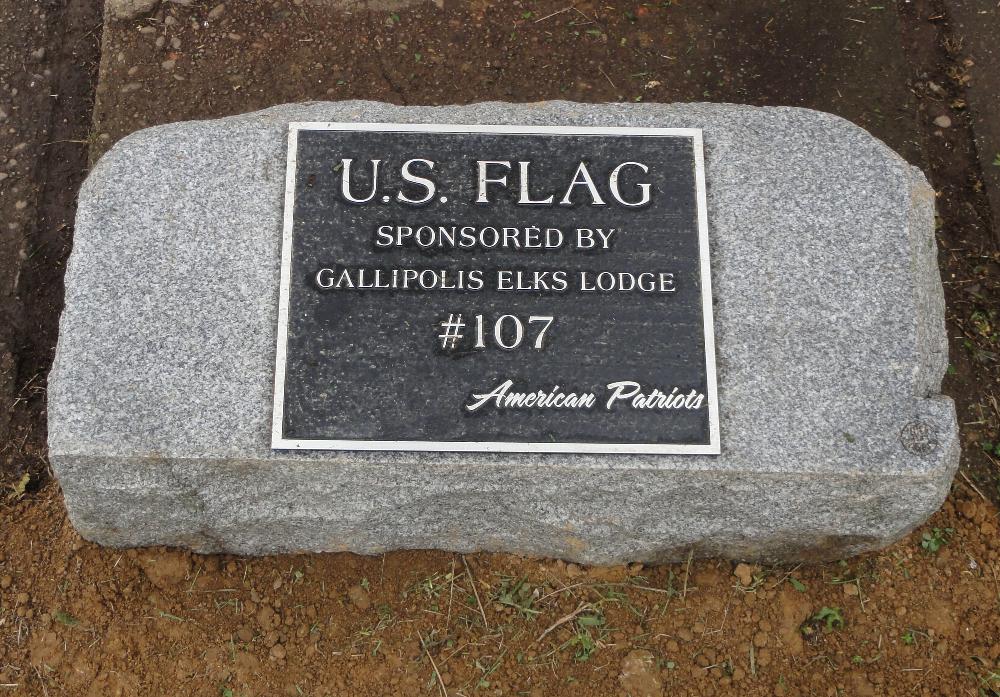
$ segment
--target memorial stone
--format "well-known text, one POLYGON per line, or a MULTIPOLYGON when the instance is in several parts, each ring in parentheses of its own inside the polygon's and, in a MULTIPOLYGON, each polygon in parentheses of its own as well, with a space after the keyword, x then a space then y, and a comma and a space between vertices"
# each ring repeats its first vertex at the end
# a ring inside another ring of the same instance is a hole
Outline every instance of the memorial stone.
POLYGON ((208 552, 352 551, 369 554, 403 548, 507 551, 597 563, 672 560, 694 553, 776 561, 834 558, 884 546, 913 529, 941 504, 957 465, 959 448, 953 403, 939 392, 948 356, 934 230, 934 195, 922 174, 862 129, 832 115, 802 109, 715 105, 484 104, 436 108, 347 102, 289 105, 231 118, 154 127, 128 136, 100 160, 81 192, 57 356, 50 382, 50 453, 73 523, 88 539, 115 546, 167 544, 208 552))

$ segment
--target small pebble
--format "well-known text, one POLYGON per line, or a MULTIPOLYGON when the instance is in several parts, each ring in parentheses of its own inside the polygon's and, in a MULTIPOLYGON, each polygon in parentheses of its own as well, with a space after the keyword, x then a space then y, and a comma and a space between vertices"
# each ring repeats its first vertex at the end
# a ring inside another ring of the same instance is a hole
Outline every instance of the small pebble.
POLYGON ((948 128, 952 126, 952 121, 950 117, 946 115, 942 115, 935 118, 933 122, 935 125, 941 128, 948 128))
POLYGON ((220 3, 212 8, 209 12, 207 16, 208 20, 212 21, 220 17, 224 14, 226 8, 224 3, 220 3))

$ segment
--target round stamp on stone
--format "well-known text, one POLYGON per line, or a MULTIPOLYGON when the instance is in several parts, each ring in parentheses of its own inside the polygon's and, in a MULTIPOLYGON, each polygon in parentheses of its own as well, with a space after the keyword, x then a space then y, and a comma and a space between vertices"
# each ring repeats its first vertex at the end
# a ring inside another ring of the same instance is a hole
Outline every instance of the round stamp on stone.
POLYGON ((926 455, 936 450, 939 444, 936 431, 932 425, 924 421, 915 420, 907 423, 901 430, 900 439, 903 446, 906 450, 918 455, 926 455))

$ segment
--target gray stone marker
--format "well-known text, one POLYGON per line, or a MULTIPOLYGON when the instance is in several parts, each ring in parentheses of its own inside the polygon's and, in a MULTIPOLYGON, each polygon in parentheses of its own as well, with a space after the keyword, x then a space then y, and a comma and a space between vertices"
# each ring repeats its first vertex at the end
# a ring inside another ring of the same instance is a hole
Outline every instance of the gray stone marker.
POLYGON ((261 553, 312 550, 349 550, 367 554, 402 548, 507 551, 594 563, 673 560, 696 554, 768 560, 829 559, 885 546, 921 523, 944 499, 959 460, 954 404, 938 393, 948 357, 933 219, 934 195, 922 175, 868 133, 836 116, 800 109, 698 104, 678 105, 485 104, 432 108, 346 102, 288 105, 232 118, 148 128, 122 140, 99 162, 81 191, 74 246, 66 277, 66 306, 49 391, 49 451, 74 525, 87 539, 113 546, 173 544, 205 552, 261 553), (271 441, 288 131, 291 121, 702 128, 703 132, 722 454, 648 454, 271 450, 271 441))

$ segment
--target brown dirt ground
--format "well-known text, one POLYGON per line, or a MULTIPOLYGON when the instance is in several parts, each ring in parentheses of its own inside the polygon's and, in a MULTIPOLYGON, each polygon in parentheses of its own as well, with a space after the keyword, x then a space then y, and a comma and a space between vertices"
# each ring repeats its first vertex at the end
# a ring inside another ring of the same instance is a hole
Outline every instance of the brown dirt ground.
POLYGON ((9 422, 0 421, 0 691, 0 695, 332 695, 518 695, 568 697, 679 695, 1000 695, 1000 549, 998 499, 1000 412, 994 394, 1000 376, 997 329, 998 257, 965 108, 965 87, 975 75, 940 1, 807 3, 773 2, 580 2, 571 10, 560 0, 447 2, 445 7, 345 15, 292 2, 230 2, 218 19, 207 17, 216 1, 166 5, 151 15, 107 26, 92 135, 85 112, 94 74, 97 1, 0 2, 0 106, 13 116, 0 125, 0 173, 16 158, 16 176, 0 183, 0 214, 21 227, 0 241, 0 279, 15 291, 0 295, 6 327, 9 422), (347 98, 438 104, 494 99, 702 100, 801 105, 832 111, 863 125, 927 172, 939 195, 941 257, 953 362, 944 390, 956 399, 963 430, 963 467, 949 500, 924 528, 883 552, 832 564, 760 569, 707 559, 652 568, 593 568, 501 555, 404 552, 369 558, 346 554, 240 558, 157 550, 109 551, 82 541, 67 522, 58 486, 47 478, 43 388, 61 300, 60 275, 71 237, 72 199, 84 168, 83 140, 95 156, 141 125, 241 112, 286 101, 347 98), (954 125, 939 129, 932 120, 946 113, 954 125), (48 54, 32 64, 31 52, 43 44, 48 54))
POLYGON ((58 316, 62 306, 62 275, 71 242, 76 193, 86 173, 94 81, 97 74, 102 23, 100 4, 89 0, 26 2, 19 0, 0 0, 0 406, 0 486, 29 474, 28 490, 35 490, 46 480, 45 413, 45 385, 56 342, 58 316))
POLYGON ((956 494, 926 528, 950 529, 947 542, 936 554, 923 550, 919 532, 884 552, 833 564, 782 568, 737 567, 719 560, 654 567, 580 568, 560 562, 494 555, 459 556, 441 552, 399 552, 380 557, 335 554, 249 558, 198 555, 161 549, 113 551, 83 542, 68 524, 57 489, 48 486, 41 494, 2 510, 0 523, 11 535, 0 547, 0 684, 16 684, 12 694, 270 696, 441 695, 438 674, 449 695, 514 695, 574 697, 688 695, 1000 695, 1000 550, 995 509, 976 497, 956 494), (810 621, 825 608, 838 609, 845 626, 827 631, 825 620, 810 621))

